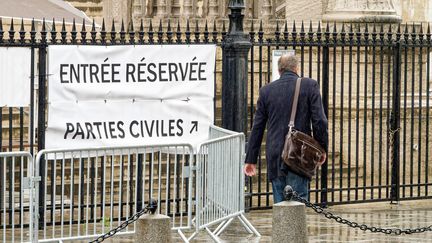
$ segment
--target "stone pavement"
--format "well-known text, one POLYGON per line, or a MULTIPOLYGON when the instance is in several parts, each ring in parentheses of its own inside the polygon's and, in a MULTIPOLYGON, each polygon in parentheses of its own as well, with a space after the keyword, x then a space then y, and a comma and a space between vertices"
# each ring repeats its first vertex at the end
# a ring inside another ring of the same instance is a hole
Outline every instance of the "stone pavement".
MULTIPOLYGON (((354 221, 360 224, 366 224, 371 226, 387 228, 391 227, 406 228, 414 228, 432 225, 432 200, 420 200, 418 201, 404 201, 397 205, 392 205, 388 202, 344 205, 330 207, 330 211, 349 220, 354 221)), ((432 242, 432 232, 428 232, 417 234, 396 236, 379 233, 364 232, 358 229, 353 229, 317 214, 310 209, 307 209, 307 220, 309 236, 309 242, 393 242, 407 243, 410 242, 432 242)), ((247 214, 247 217, 262 235, 260 239, 247 234, 237 220, 222 234, 221 238, 223 242, 271 242, 271 237, 272 229, 271 225, 272 219, 272 210, 264 210, 262 211, 253 211, 247 214)), ((199 236, 192 242, 213 242, 205 232, 201 232, 199 236)), ((120 240, 112 240, 106 242, 123 242, 127 241, 124 237, 120 240)), ((181 242, 180 238, 174 233, 174 242, 181 242)), ((287 224, 291 220, 295 219, 287 219, 287 224)))

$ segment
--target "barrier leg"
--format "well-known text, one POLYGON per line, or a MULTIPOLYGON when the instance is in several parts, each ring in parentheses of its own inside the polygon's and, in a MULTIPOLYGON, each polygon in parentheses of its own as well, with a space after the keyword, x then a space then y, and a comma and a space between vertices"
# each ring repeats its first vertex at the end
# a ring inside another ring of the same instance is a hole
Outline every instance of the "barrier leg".
POLYGON ((220 239, 207 227, 205 227, 205 228, 207 232, 214 241, 214 242, 219 243, 221 243, 220 239))
POLYGON ((249 227, 243 220, 241 217, 238 217, 239 221, 241 222, 243 226, 249 234, 253 234, 254 233, 249 227))
POLYGON ((226 221, 224 221, 212 232, 217 236, 218 236, 225 230, 228 225, 232 222, 233 218, 230 219, 226 221))
POLYGON ((180 236, 182 240, 186 243, 188 243, 195 238, 198 234, 198 232, 191 233, 193 234, 188 238, 180 229, 178 230, 177 231, 177 232, 180 236))
POLYGON ((252 231, 257 237, 261 237, 261 235, 249 221, 243 214, 243 213, 238 216, 238 217, 245 227, 246 228, 252 231))

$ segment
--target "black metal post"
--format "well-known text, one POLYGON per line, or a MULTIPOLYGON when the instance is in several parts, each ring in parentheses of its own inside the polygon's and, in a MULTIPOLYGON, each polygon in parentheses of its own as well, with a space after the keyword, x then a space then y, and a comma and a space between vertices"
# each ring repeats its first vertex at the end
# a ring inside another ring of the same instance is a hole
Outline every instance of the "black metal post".
MULTIPOLYGON (((323 49, 322 76, 322 95, 324 110, 326 117, 328 117, 329 94, 329 52, 328 41, 326 41, 325 46, 324 44, 322 51, 323 49)), ((327 189, 328 160, 328 155, 326 161, 322 166, 321 169, 321 204, 325 207, 328 201, 327 198, 327 194, 328 190, 327 189)), ((327 150, 328 152, 328 148, 324 148, 327 150)))
POLYGON ((390 121, 391 131, 390 136, 392 136, 391 133, 393 133, 393 138, 390 138, 393 143, 389 144, 392 146, 392 164, 391 187, 391 203, 398 202, 400 198, 399 192, 400 184, 400 171, 399 160, 400 162, 399 153, 399 143, 400 135, 399 137, 400 117, 400 96, 401 74, 401 44, 399 40, 395 45, 393 55, 394 61, 393 70, 392 109, 391 119, 390 121))
MULTIPOLYGON (((39 48, 39 57, 38 64, 39 74, 38 72, 39 81, 38 88, 39 86, 38 99, 38 131, 37 129, 38 152, 45 148, 45 124, 46 90, 46 46, 44 46, 39 48)), ((45 213, 44 211, 45 199, 44 201, 45 189, 45 165, 45 161, 43 157, 42 157, 40 162, 39 169, 41 180, 39 184, 39 212, 40 222, 43 222, 45 213)))
POLYGON ((248 55, 251 45, 248 35, 243 30, 243 21, 244 15, 241 11, 245 8, 243 0, 231 0, 229 6, 231 12, 229 16, 230 21, 229 30, 223 44, 223 67, 222 71, 223 75, 222 80, 222 126, 227 129, 246 133, 247 129, 247 88, 248 66, 248 55))

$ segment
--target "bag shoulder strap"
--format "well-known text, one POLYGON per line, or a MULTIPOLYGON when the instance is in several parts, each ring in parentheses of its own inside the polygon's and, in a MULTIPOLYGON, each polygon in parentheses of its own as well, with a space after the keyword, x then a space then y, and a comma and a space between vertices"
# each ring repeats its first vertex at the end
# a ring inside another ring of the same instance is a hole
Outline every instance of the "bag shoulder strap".
POLYGON ((298 78, 296 82, 296 86, 291 109, 290 121, 288 127, 289 125, 290 129, 294 127, 295 120, 297 108, 298 103, 298 99, 299 95, 300 87, 302 79, 303 78, 298 78))

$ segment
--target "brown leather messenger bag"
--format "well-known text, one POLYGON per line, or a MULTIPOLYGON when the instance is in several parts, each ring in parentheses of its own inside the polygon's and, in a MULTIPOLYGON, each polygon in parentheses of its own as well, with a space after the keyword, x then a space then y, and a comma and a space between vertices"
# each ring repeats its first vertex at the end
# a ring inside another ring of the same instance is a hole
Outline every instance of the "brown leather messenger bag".
POLYGON ((321 165, 320 160, 325 151, 319 143, 314 138, 309 135, 295 129, 294 126, 295 118, 297 110, 298 99, 299 95, 302 78, 297 78, 296 85, 292 106, 288 132, 285 138, 285 142, 282 153, 282 158, 284 162, 288 167, 289 170, 301 176, 306 177, 310 180, 314 176, 317 169, 321 165))

